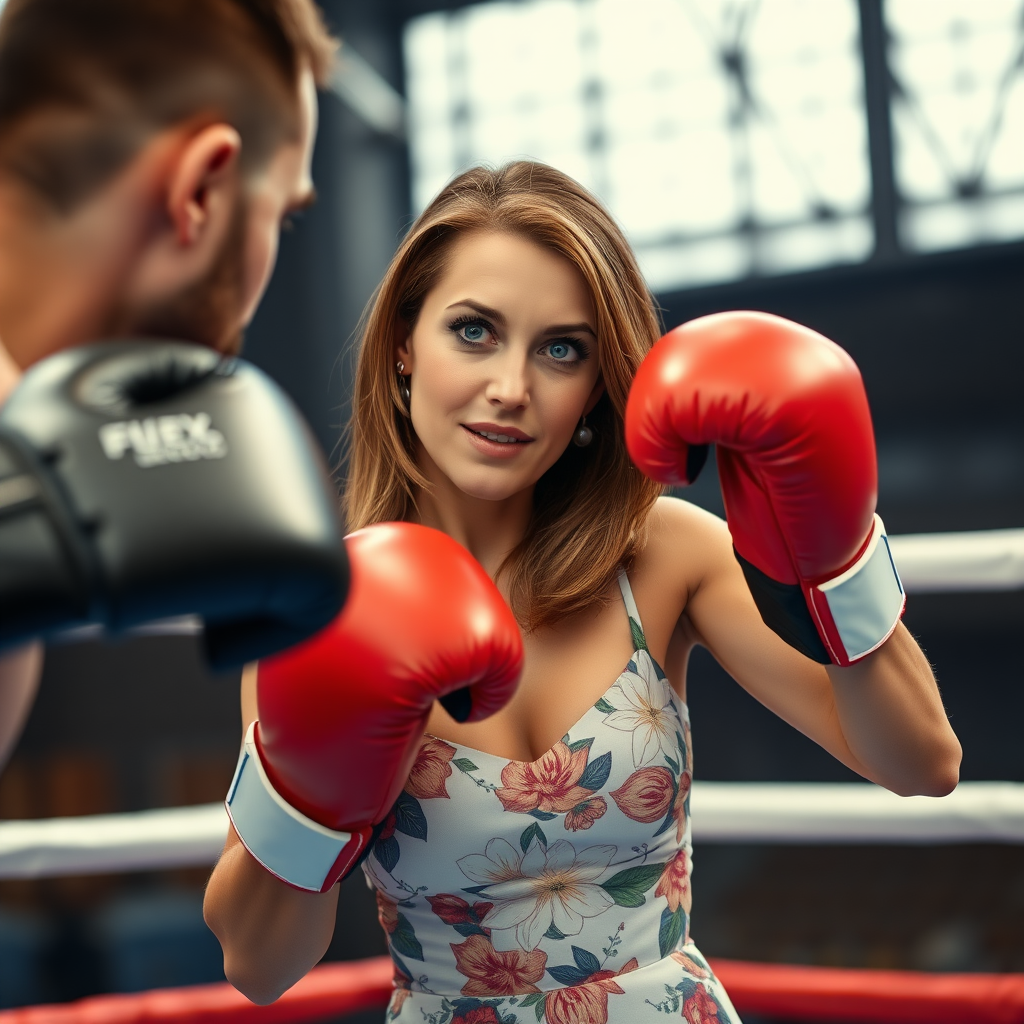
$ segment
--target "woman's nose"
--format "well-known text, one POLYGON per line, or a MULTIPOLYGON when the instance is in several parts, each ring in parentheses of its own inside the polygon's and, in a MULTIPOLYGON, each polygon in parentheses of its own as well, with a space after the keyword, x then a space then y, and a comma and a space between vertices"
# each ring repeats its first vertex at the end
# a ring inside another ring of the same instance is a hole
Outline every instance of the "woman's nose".
POLYGON ((495 361, 493 367, 493 374, 487 386, 486 396, 492 404, 513 408, 528 405, 530 391, 527 367, 523 358, 511 352, 495 361))

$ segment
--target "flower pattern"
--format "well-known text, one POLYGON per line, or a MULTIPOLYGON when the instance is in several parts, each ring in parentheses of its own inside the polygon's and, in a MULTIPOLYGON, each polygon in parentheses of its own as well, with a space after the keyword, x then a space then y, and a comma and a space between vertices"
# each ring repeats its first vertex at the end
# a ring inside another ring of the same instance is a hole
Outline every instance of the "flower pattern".
POLYGON ((654 663, 646 650, 637 652, 630 664, 634 668, 625 672, 603 698, 613 709, 604 722, 608 728, 631 733, 633 765, 639 767, 649 764, 674 748, 678 720, 672 710, 670 697, 654 663))
MULTIPOLYGON (((545 996, 544 1009, 548 1024, 606 1024, 608 1017, 608 994, 625 994, 624 990, 613 980, 618 975, 608 969, 595 972, 579 985, 554 990, 545 996)), ((618 973, 625 974, 638 968, 637 958, 632 958, 618 973)))
POLYGON ((590 829, 594 823, 604 815, 607 809, 607 804, 604 798, 599 796, 595 796, 582 801, 567 812, 564 821, 565 830, 576 831, 590 829))
POLYGON ((692 903, 689 881, 689 855, 686 850, 681 850, 671 861, 666 864, 655 889, 655 896, 664 896, 667 901, 668 909, 674 913, 681 908, 688 914, 692 903))
POLYGON ((502 787, 495 792, 505 810, 522 813, 537 810, 556 813, 568 811, 592 793, 578 784, 587 765, 587 748, 571 751, 564 741, 560 741, 534 762, 510 761, 501 772, 502 787))
POLYGON ((670 1017, 692 1024, 740 1024, 730 1002, 689 936, 691 885, 689 802, 693 765, 688 716, 648 649, 624 575, 620 580, 636 650, 625 669, 603 695, 551 748, 532 762, 510 760, 426 736, 403 791, 380 830, 363 867, 377 894, 378 914, 395 968, 395 991, 387 1012, 388 1022, 423 1024, 644 1024, 670 1017))
MULTIPOLYGON (((570 842, 561 839, 548 849, 538 842, 533 843, 520 860, 515 875, 488 883, 493 873, 491 860, 485 857, 486 863, 473 854, 458 861, 461 870, 473 881, 486 883, 479 893, 494 905, 487 918, 488 927, 494 930, 514 929, 517 942, 525 950, 533 950, 552 925, 563 935, 577 935, 583 927, 584 919, 597 916, 614 905, 614 899, 595 881, 602 876, 616 850, 615 846, 595 846, 578 852, 570 842)), ((488 851, 500 841, 493 840, 488 845, 488 851)))
POLYGON ((500 952, 494 949, 489 939, 480 935, 471 935, 463 943, 450 945, 455 956, 457 970, 468 979, 460 991, 465 995, 487 996, 539 992, 536 983, 543 976, 547 959, 546 953, 536 950, 527 952, 516 950, 500 952))
POLYGON ((643 823, 650 823, 662 819, 673 802, 675 791, 673 776, 667 768, 660 766, 653 766, 638 770, 629 776, 623 785, 609 794, 623 813, 634 820, 643 823))
POLYGON ((417 799, 449 798, 445 782, 453 774, 450 763, 456 752, 455 747, 444 741, 431 736, 425 740, 413 765, 405 787, 406 792, 417 799))

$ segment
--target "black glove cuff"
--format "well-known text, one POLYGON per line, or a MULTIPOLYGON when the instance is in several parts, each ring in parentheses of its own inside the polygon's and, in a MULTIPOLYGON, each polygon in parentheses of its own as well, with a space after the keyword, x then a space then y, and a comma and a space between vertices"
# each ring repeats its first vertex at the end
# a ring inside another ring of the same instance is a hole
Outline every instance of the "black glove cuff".
POLYGON ((810 659, 823 664, 832 664, 832 659, 821 639, 799 584, 784 584, 773 579, 742 557, 734 548, 734 554, 741 567, 749 589, 765 624, 791 646, 810 659))

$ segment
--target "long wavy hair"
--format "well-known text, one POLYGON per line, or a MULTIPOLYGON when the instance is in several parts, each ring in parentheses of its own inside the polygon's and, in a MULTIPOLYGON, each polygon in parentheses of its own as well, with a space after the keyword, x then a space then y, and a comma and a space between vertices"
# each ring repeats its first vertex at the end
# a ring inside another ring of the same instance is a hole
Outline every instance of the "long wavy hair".
POLYGON ((415 463, 416 438, 399 390, 395 366, 396 331, 402 324, 413 329, 425 298, 443 272, 453 244, 466 232, 487 229, 522 236, 568 259, 584 275, 596 309, 597 351, 605 392, 587 418, 595 439, 586 449, 571 445, 536 485, 531 519, 523 539, 497 570, 519 622, 527 632, 602 603, 619 566, 629 566, 646 538, 646 519, 662 488, 635 469, 626 452, 623 420, 627 396, 635 372, 662 330, 656 308, 629 246, 613 219, 593 196, 567 175, 539 162, 516 161, 496 169, 476 167, 455 178, 437 196, 408 231, 365 313, 355 376, 344 505, 349 530, 383 521, 416 519, 416 490, 431 487, 415 463))

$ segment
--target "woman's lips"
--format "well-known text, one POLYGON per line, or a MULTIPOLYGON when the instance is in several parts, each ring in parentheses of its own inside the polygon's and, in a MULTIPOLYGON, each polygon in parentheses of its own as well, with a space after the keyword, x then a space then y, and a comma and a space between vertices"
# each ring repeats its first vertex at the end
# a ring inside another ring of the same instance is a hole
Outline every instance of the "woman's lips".
POLYGON ((491 440, 498 440, 500 444, 510 441, 518 441, 525 442, 533 440, 531 436, 516 428, 487 422, 463 424, 466 429, 478 434, 489 435, 491 440))
POLYGON ((533 439, 521 431, 511 428, 504 428, 489 424, 461 424, 474 448, 484 454, 498 458, 513 458, 529 445, 533 439), (485 432, 493 436, 485 436, 485 432))

